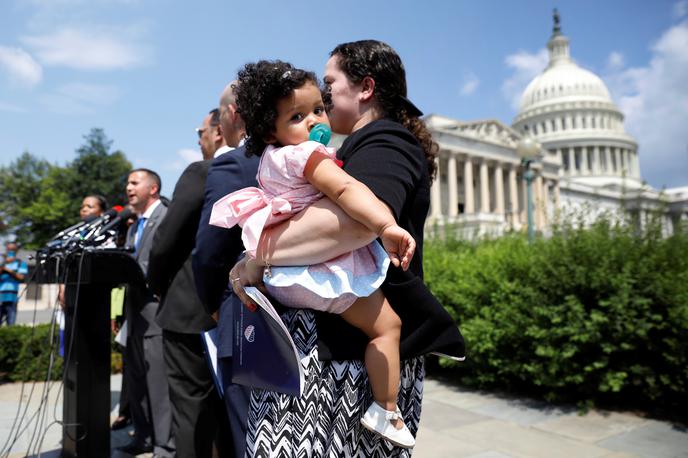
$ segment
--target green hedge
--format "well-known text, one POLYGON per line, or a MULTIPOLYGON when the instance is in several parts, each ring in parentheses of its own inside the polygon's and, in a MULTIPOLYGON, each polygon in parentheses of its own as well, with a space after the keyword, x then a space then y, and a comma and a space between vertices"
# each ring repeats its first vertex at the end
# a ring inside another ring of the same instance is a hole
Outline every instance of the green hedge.
POLYGON ((602 219, 588 229, 571 225, 555 228, 552 238, 539 238, 531 245, 519 234, 473 243, 448 238, 431 240, 425 243, 424 263, 426 283, 460 325, 467 344, 467 362, 459 363, 443 360, 442 366, 455 368, 464 384, 533 391, 546 398, 591 403, 599 401, 622 403, 626 405, 686 405, 688 386, 688 236, 685 231, 668 238, 653 224, 644 232, 616 225, 602 219))
MULTIPOLYGON (((17 325, 19 326, 0 327, 0 381, 24 381, 45 380, 50 362, 50 350, 51 346, 50 325, 44 324, 33 327, 17 325)), ((51 372, 51 380, 59 380, 62 376, 62 359, 56 352, 54 357, 53 368, 51 372)), ((53 337, 53 345, 57 345, 57 333, 53 337)))
MULTIPOLYGON (((0 382, 39 381, 46 379, 50 361, 51 337, 49 324, 42 324, 34 327, 20 325, 0 327, 0 382)), ((51 372, 51 380, 61 380, 63 370, 63 358, 57 354, 57 334, 55 332, 53 345, 55 349, 53 368, 51 372)), ((115 344, 113 339, 111 359, 111 373, 118 373, 122 372, 122 360, 119 345, 115 344)))

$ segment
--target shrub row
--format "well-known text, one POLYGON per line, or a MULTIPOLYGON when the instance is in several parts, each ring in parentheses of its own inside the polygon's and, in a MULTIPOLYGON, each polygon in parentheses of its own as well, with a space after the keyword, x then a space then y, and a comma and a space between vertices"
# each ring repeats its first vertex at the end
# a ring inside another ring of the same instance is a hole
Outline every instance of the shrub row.
MULTIPOLYGON (((59 356, 57 350, 58 346, 57 333, 51 335, 51 324, 42 324, 34 327, 17 325, 19 326, 0 327, 0 382, 37 381, 46 380, 51 360, 51 350, 55 350, 53 354, 53 363, 50 380, 60 380, 63 372, 63 358, 59 356)), ((123 369, 119 345, 113 343, 113 348, 111 360, 111 373, 119 373, 123 369)))
POLYGON ((468 356, 465 363, 442 360, 442 366, 454 368, 462 382, 473 386, 525 390, 538 393, 550 400, 566 400, 590 404, 601 401, 640 406, 645 405, 686 406, 688 387, 688 235, 684 231, 666 239, 658 227, 651 225, 641 231, 602 219, 589 228, 569 224, 555 228, 553 237, 537 239, 531 246, 520 233, 472 243, 448 237, 426 241, 424 258, 426 283, 457 321, 466 340, 468 356))
MULTIPOLYGON (((57 348, 57 334, 51 336, 51 326, 47 324, 31 327, 18 325, 0 328, 0 381, 35 381, 46 380, 51 358, 51 348, 57 348)), ((62 376, 62 359, 55 350, 53 364, 50 380, 59 380, 62 376)))

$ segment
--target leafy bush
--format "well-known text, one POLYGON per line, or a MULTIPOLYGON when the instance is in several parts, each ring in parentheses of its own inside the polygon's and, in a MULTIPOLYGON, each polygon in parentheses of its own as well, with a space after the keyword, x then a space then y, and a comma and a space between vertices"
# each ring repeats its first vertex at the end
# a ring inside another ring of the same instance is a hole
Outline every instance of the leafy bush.
MULTIPOLYGON (((0 327, 0 382, 35 381, 46 380, 51 356, 51 349, 55 349, 53 357, 53 366, 50 376, 51 380, 61 380, 63 371, 63 358, 57 354, 58 343, 56 331, 51 340, 50 324, 42 324, 34 327, 24 326, 18 326, 0 327)), ((121 354, 114 349, 115 344, 113 344, 111 363, 111 373, 121 372, 122 367, 121 354)))
MULTIPOLYGON (((50 349, 57 346, 57 334, 53 335, 51 340, 51 334, 50 325, 46 324, 33 327, 21 326, 0 327, 0 381, 29 381, 46 379, 50 362, 50 349)), ((56 352, 51 373, 51 380, 59 380, 62 375, 62 360, 56 352)))
POLYGON ((462 364, 443 359, 442 365, 456 369, 462 382, 477 386, 490 386, 538 392, 548 399, 565 399, 588 403, 602 400, 633 405, 645 404, 686 405, 688 389, 688 234, 684 231, 665 239, 655 224, 642 231, 601 219, 590 227, 568 224, 555 228, 552 237, 538 239, 531 245, 519 234, 473 243, 448 238, 431 240, 425 243, 425 276, 427 284, 459 324, 467 343, 468 359, 462 364))

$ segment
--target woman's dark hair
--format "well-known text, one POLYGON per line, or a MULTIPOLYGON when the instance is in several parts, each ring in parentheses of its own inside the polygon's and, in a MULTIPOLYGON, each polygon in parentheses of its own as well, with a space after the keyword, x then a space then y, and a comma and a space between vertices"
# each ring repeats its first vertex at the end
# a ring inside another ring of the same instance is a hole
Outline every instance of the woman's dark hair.
POLYGON ((337 57, 338 66, 347 76, 352 83, 359 84, 367 75, 375 81, 374 94, 375 99, 384 117, 400 123, 416 137, 425 153, 427 165, 431 180, 435 177, 437 166, 435 162, 439 150, 423 120, 419 118, 417 109, 407 99, 407 86, 404 66, 398 54, 386 43, 375 40, 363 40, 338 45, 329 55, 337 57))
POLYGON ((288 96, 295 90, 310 82, 318 86, 317 78, 314 73, 299 69, 288 63, 278 60, 272 61, 262 60, 255 63, 246 64, 243 69, 239 71, 236 92, 236 106, 245 124, 247 137, 246 144, 246 153, 260 156, 266 147, 265 139, 274 133, 276 120, 278 115, 277 104, 280 99, 288 96))
POLYGON ((108 206, 106 198, 104 196, 97 194, 91 194, 84 197, 87 198, 93 198, 97 200, 99 206, 101 211, 104 212, 107 210, 108 206))

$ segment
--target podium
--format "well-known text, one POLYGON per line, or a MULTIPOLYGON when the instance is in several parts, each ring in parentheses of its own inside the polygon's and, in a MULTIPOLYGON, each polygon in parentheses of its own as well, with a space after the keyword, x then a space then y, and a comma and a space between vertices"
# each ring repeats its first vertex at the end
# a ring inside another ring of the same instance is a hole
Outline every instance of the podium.
POLYGON ((63 411, 63 428, 62 457, 110 457, 110 421, 111 401, 110 388, 111 350, 110 301, 111 289, 122 284, 143 284, 145 280, 142 271, 133 257, 128 252, 117 250, 85 250, 67 256, 62 263, 62 268, 56 270, 49 261, 42 267, 48 280, 56 274, 50 270, 63 272, 57 277, 65 282, 65 353, 63 411))

